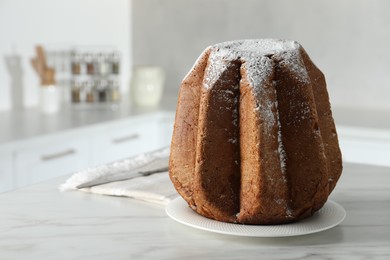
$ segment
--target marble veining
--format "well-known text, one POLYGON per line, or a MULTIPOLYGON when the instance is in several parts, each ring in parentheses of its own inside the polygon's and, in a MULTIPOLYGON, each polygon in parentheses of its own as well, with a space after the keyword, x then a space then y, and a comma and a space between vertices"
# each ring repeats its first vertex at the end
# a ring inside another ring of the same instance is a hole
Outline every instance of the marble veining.
POLYGON ((11 192, 0 195, 0 259, 189 259, 343 259, 390 259, 390 168, 351 164, 347 164, 338 185, 330 198, 342 205, 347 210, 347 218, 337 227, 320 233, 296 237, 276 238, 250 238, 230 236, 198 230, 178 223, 166 216, 162 206, 126 198, 105 196, 78 192, 68 192, 62 193, 57 190, 58 185, 64 182, 68 176, 63 177, 11 192))

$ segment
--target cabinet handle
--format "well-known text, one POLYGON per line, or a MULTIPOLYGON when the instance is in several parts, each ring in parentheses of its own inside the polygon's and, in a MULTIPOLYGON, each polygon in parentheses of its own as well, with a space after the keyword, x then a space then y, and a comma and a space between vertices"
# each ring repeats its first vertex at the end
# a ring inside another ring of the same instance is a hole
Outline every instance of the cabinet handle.
POLYGON ((74 154, 77 152, 73 149, 69 149, 67 150, 66 150, 56 153, 45 155, 44 154, 41 158, 42 161, 47 161, 56 159, 62 157, 67 156, 73 154, 74 154))
POLYGON ((138 134, 134 134, 126 136, 113 139, 112 138, 112 143, 117 144, 130 141, 140 138, 140 135, 138 134))

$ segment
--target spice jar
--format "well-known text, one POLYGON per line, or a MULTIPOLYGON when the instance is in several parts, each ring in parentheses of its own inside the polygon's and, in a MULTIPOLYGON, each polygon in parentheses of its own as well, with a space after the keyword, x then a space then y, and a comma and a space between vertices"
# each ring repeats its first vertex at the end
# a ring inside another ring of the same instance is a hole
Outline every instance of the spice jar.
POLYGON ((71 57, 71 70, 73 75, 80 75, 81 73, 81 56, 80 54, 76 52, 72 52, 71 57))
POLYGON ((98 101, 101 102, 106 102, 107 100, 108 84, 107 80, 106 80, 103 79, 98 81, 97 85, 98 101))
POLYGON ((89 75, 93 75, 95 74, 94 59, 93 55, 90 53, 86 53, 85 56, 84 60, 86 65, 86 73, 89 75))
POLYGON ((79 103, 81 99, 80 96, 81 86, 81 82, 79 81, 74 81, 72 82, 71 97, 71 101, 74 103, 79 103))
POLYGON ((118 80, 111 80, 110 85, 110 101, 116 102, 119 101, 120 97, 119 84, 118 80))
POLYGON ((86 80, 85 88, 86 102, 89 103, 93 103, 95 100, 95 85, 93 80, 88 80, 87 82, 86 80))
POLYGON ((111 55, 111 70, 112 74, 118 75, 120 70, 120 56, 119 52, 113 52, 111 55))
POLYGON ((97 74, 104 76, 108 74, 109 72, 109 64, 107 62, 106 55, 105 57, 104 53, 99 53, 97 57, 97 62, 95 63, 96 65, 97 70, 97 74))

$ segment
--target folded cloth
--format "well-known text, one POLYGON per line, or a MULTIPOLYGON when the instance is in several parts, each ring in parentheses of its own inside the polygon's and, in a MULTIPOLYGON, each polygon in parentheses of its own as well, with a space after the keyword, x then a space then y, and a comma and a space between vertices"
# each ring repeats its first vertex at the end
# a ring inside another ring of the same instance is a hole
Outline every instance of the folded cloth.
POLYGON ((74 190, 106 195, 119 196, 124 196, 160 204, 164 205, 174 198, 178 195, 169 178, 168 173, 168 168, 169 148, 164 148, 159 150, 147 153, 141 154, 137 156, 108 164, 86 169, 75 173, 63 184, 59 188, 61 191, 74 190))

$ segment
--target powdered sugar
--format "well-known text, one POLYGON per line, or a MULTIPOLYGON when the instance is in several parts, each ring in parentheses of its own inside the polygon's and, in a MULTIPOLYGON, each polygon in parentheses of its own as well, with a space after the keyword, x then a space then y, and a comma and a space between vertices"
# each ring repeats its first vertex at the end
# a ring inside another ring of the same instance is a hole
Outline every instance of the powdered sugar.
MULTIPOLYGON (((203 82, 203 87, 208 88, 213 87, 217 80, 220 80, 221 76, 231 65, 235 61, 240 61, 246 72, 246 77, 257 96, 260 97, 271 95, 275 97, 273 100, 267 99, 258 103, 255 108, 260 114, 265 128, 270 134, 275 126, 277 126, 277 133, 278 151, 281 171, 283 175, 283 181, 287 182, 286 175, 286 155, 282 140, 281 127, 276 96, 276 91, 274 87, 266 89, 263 85, 272 79, 275 63, 271 57, 277 55, 279 64, 289 69, 296 76, 299 81, 306 81, 309 79, 308 74, 304 66, 300 52, 302 47, 296 41, 287 41, 271 39, 261 39, 259 40, 248 40, 234 41, 217 44, 207 48, 210 52, 203 82)), ((230 90, 225 90, 226 98, 232 99, 230 90)), ((236 117, 233 124, 237 126, 236 117)), ((234 142, 237 140, 229 139, 229 142, 234 142)), ((232 114, 237 115, 236 110, 232 114)))
POLYGON ((310 82, 310 79, 308 73, 301 56, 299 48, 295 48, 285 52, 281 52, 279 55, 282 60, 280 61, 280 65, 284 66, 294 75, 296 80, 301 82, 306 83, 310 82))
POLYGON ((230 65, 232 60, 230 58, 229 60, 225 58, 230 53, 224 50, 219 51, 218 49, 212 48, 212 50, 209 56, 209 61, 204 74, 203 85, 205 88, 209 88, 213 86, 215 83, 227 69, 230 65))
POLYGON ((276 54, 281 58, 280 63, 288 65, 287 67, 294 73, 299 81, 308 81, 309 79, 308 75, 303 63, 300 52, 302 48, 300 44, 294 41, 289 41, 273 39, 261 39, 257 40, 247 40, 233 41, 221 43, 208 47, 204 53, 210 49, 209 62, 205 72, 204 87, 208 88, 213 86, 216 81, 232 62, 238 60, 246 64, 247 73, 252 85, 259 86, 264 77, 271 70, 274 63, 270 62, 270 57, 276 54))
POLYGON ((266 82, 272 77, 273 71, 274 62, 270 59, 267 57, 262 56, 258 57, 252 57, 248 60, 245 60, 242 66, 244 66, 244 67, 247 72, 247 78, 255 91, 258 92, 262 91, 262 86, 264 82, 266 82))
POLYGON ((258 67, 257 73, 248 74, 246 77, 249 80, 253 90, 258 100, 255 109, 261 116, 263 120, 264 128, 267 129, 267 132, 271 132, 273 127, 274 127, 277 119, 275 114, 276 112, 275 100, 266 97, 272 96, 276 97, 274 88, 269 87, 267 88, 263 86, 272 79, 272 60, 264 57, 256 57, 244 63, 243 65, 246 71, 255 71, 258 67))
POLYGON ((293 213, 290 207, 287 207, 286 210, 286 214, 288 218, 293 218, 293 216, 294 218, 293 213))
POLYGON ((241 54, 244 53, 248 53, 255 54, 259 56, 264 56, 281 52, 297 48, 300 45, 294 41, 290 41, 275 39, 252 39, 254 40, 248 39, 250 40, 245 40, 231 41, 220 43, 213 46, 213 47, 222 48, 235 51, 241 54))
MULTIPOLYGON (((285 177, 286 171, 286 155, 282 140, 281 126, 278 109, 275 110, 278 112, 276 112, 278 129, 278 152, 280 161, 280 165, 281 171, 283 175, 283 179, 285 183, 287 182, 286 175, 285 177)), ((277 107, 278 105, 277 100, 276 103, 276 109, 277 107)))

